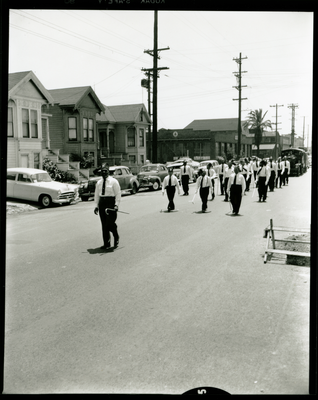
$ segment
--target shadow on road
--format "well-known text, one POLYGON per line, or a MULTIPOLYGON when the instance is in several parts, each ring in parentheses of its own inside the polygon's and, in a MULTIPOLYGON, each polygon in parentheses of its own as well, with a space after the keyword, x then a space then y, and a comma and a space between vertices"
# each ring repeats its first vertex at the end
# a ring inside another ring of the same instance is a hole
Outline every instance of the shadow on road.
POLYGON ((114 251, 114 247, 111 247, 107 249, 102 249, 99 247, 97 248, 92 249, 88 249, 86 250, 90 253, 88 254, 104 254, 109 253, 114 251))

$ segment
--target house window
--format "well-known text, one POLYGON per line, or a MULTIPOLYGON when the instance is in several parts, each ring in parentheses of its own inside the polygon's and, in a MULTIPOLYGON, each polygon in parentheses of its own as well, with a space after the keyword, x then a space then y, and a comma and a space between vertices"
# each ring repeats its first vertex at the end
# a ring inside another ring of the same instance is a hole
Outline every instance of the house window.
POLYGON ((141 164, 144 164, 145 163, 144 156, 145 155, 140 155, 140 160, 141 164))
POLYGON ((139 145, 140 147, 144 147, 144 129, 139 129, 139 145))
POLYGON ((30 131, 31 133, 31 138, 38 138, 38 123, 37 112, 36 110, 22 109, 22 122, 23 138, 30 138, 30 131))
POLYGON ((30 136, 29 118, 29 110, 27 109, 22 109, 22 122, 23 138, 29 138, 30 136))
POLYGON ((132 163, 136 163, 136 156, 134 155, 129 155, 129 162, 132 163))
POLYGON ((77 139, 77 122, 75 117, 69 117, 68 120, 68 133, 69 141, 76 141, 77 139))
POLYGON ((8 137, 12 137, 14 136, 13 125, 13 109, 14 108, 10 107, 8 109, 8 114, 7 131, 7 135, 8 137))
POLYGON ((40 153, 34 153, 34 168, 39 169, 40 169, 40 153))
POLYGON ((89 136, 89 141, 94 141, 94 121, 93 119, 89 119, 89 132, 88 130, 89 136))
POLYGON ((129 128, 128 128, 127 132, 128 142, 128 147, 135 147, 135 128, 133 127, 129 128))
POLYGON ((84 141, 88 141, 88 120, 87 118, 83 118, 83 139, 84 141))
POLYGON ((38 138, 38 128, 37 111, 35 110, 30 110, 31 116, 31 137, 34 138, 38 138))

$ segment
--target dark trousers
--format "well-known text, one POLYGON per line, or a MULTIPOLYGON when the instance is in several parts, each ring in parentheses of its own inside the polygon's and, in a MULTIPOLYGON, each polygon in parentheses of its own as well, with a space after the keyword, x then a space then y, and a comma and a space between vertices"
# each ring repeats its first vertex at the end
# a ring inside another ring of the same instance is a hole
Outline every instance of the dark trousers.
POLYGON ((224 193, 223 177, 223 174, 219 174, 220 185, 221 195, 225 194, 224 193))
POLYGON ((117 226, 115 222, 117 218, 117 212, 108 210, 105 209, 108 208, 113 209, 115 205, 115 197, 100 197, 98 208, 99 208, 99 214, 101 222, 102 228, 102 235, 104 243, 104 246, 110 246, 110 231, 113 235, 115 241, 119 239, 117 228, 117 226))
POLYGON ((176 190, 175 186, 167 186, 166 189, 167 195, 169 202, 168 206, 168 210, 173 210, 175 209, 175 205, 173 199, 174 201, 175 191, 176 190))
POLYGON ((227 188, 229 179, 227 176, 224 180, 224 186, 225 200, 228 201, 228 197, 227 188))
POLYGON ((266 177, 259 177, 258 180, 258 187, 259 199, 262 200, 266 200, 267 195, 267 191, 268 185, 265 185, 266 179, 266 177))
POLYGON ((181 181, 184 193, 187 194, 189 193, 189 175, 182 175, 181 177, 181 181))
POLYGON ((201 187, 199 192, 201 200, 202 200, 202 211, 205 211, 207 208, 207 203, 209 191, 209 186, 205 187, 201 187))
POLYGON ((288 171, 285 167, 284 173, 282 175, 282 183, 283 185, 288 184, 288 171))
POLYGON ((277 189, 278 187, 278 183, 280 188, 282 185, 282 175, 281 170, 276 171, 278 172, 278 175, 276 179, 276 183, 275 185, 277 189))
POLYGON ((230 201, 232 205, 233 213, 238 213, 241 205, 242 195, 242 186, 240 185, 232 184, 230 190, 230 201))
POLYGON ((269 180, 268 184, 270 191, 274 191, 275 183, 275 171, 271 171, 270 179, 269 180))

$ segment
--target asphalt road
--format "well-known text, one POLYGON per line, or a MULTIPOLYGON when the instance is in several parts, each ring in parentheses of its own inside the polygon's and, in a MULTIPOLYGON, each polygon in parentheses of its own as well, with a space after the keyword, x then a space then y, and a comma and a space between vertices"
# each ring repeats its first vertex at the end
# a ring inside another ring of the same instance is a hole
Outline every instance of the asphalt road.
POLYGON ((142 191, 135 195, 124 195, 119 209, 130 214, 118 214, 120 241, 119 248, 105 253, 98 248, 102 245, 100 219, 93 214, 94 202, 81 202, 74 205, 32 211, 7 217, 6 258, 6 308, 4 393, 124 393, 181 394, 193 388, 212 387, 221 389, 231 394, 307 394, 309 367, 309 268, 286 264, 282 257, 263 263, 266 240, 262 237, 271 217, 275 225, 308 228, 311 221, 310 197, 311 189, 311 171, 300 177, 291 178, 288 186, 270 193, 266 203, 258 203, 257 193, 252 197, 253 189, 244 196, 239 216, 231 216, 229 204, 219 194, 209 205, 210 213, 200 214, 200 199, 191 204, 195 185, 190 184, 190 196, 177 196, 175 200, 178 211, 173 213, 159 212, 167 207, 167 199, 158 192, 142 191))

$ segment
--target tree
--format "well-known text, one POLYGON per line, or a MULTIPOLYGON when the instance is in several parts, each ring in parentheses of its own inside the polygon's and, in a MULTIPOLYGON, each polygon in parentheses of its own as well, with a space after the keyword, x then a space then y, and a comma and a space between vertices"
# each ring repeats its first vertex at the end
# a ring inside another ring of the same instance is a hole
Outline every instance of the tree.
POLYGON ((259 157, 259 147, 262 141, 262 134, 265 128, 272 128, 271 121, 269 120, 265 120, 265 117, 267 113, 267 110, 264 115, 262 109, 258 110, 251 111, 249 112, 247 121, 244 122, 243 127, 249 129, 254 130, 254 140, 255 144, 257 147, 257 157, 259 157))

